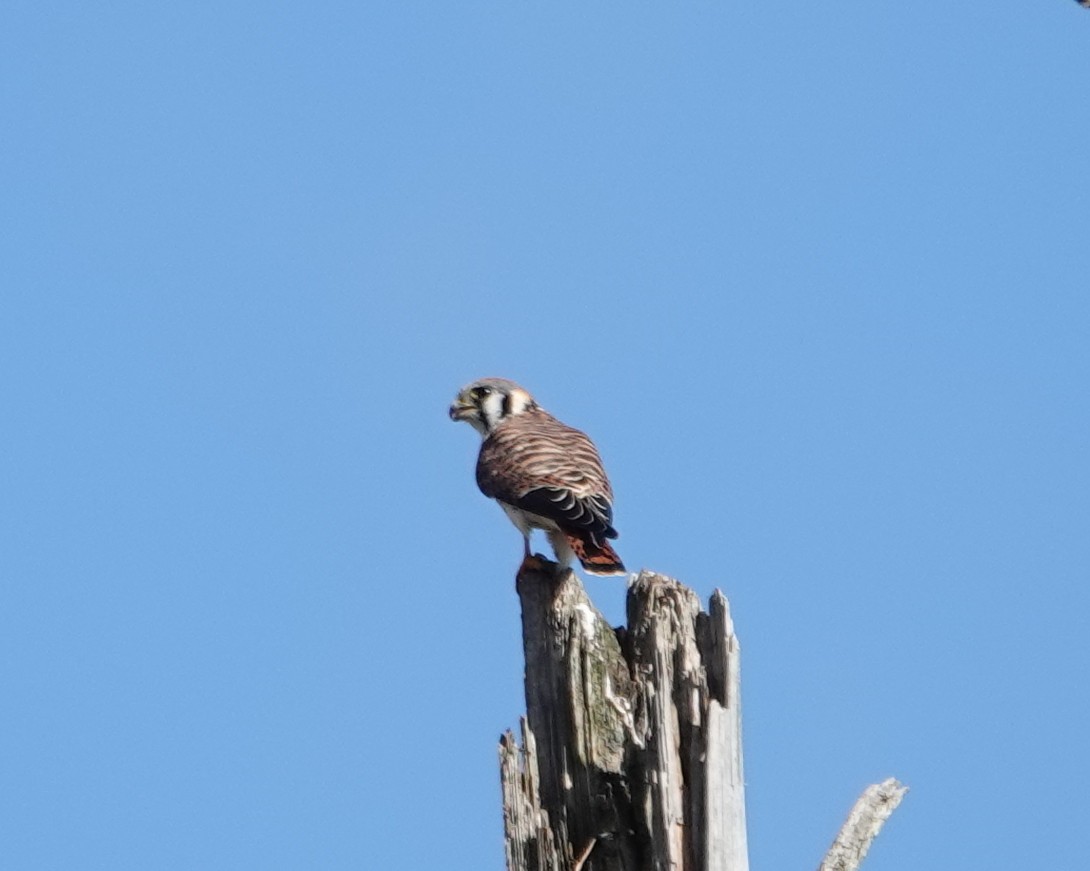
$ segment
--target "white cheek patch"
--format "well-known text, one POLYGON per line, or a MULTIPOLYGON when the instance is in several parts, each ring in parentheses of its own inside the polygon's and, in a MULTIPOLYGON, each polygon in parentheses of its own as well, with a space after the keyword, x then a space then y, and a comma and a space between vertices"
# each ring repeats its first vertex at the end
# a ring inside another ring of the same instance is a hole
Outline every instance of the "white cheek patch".
POLYGON ((504 396, 497 392, 493 392, 484 399, 481 405, 482 414, 490 429, 497 425, 503 417, 503 410, 504 396))

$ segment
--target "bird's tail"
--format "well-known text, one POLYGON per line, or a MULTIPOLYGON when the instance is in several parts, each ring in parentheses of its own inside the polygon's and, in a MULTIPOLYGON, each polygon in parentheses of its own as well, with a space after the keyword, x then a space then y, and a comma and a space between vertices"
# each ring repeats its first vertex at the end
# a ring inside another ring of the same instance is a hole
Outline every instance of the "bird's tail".
POLYGON ((620 575, 625 574, 626 570, 619 557, 607 541, 597 542, 591 535, 581 536, 564 531, 564 536, 586 572, 590 574, 603 576, 620 575))

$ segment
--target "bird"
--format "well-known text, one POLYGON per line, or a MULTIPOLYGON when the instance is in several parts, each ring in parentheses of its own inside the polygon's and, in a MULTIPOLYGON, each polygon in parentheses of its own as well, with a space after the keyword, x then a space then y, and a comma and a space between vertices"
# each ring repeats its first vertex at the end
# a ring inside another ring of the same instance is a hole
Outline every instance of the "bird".
POLYGON ((567 569, 575 556, 588 574, 604 576, 625 574, 625 567, 608 541, 619 536, 613 525, 613 493, 596 446, 584 432, 566 425, 541 407, 526 389, 509 379, 484 377, 461 388, 449 410, 451 420, 467 422, 483 437, 475 471, 478 486, 484 495, 496 500, 523 537, 524 549, 523 568, 539 566, 530 551, 531 530, 543 529, 556 555, 560 569, 567 569))

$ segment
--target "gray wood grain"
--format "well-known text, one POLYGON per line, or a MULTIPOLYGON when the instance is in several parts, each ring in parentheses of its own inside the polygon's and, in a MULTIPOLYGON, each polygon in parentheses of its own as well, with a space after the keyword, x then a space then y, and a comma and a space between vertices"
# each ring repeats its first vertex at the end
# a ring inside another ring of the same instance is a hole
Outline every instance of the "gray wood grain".
MULTIPOLYGON (((627 600, 627 626, 613 630, 592 604, 576 574, 543 560, 524 566, 516 581, 522 609, 527 715, 521 721, 521 744, 510 731, 501 738, 499 749, 508 871, 748 871, 741 718, 740 648, 725 596, 716 590, 705 612, 694 592, 671 578, 645 571, 630 581, 627 600)), ((893 779, 869 788, 856 804, 819 871, 855 871, 885 819, 898 804, 906 789, 893 779)))
POLYGON ((527 714, 521 725, 521 746, 511 732, 501 738, 500 751, 508 871, 697 871, 747 871, 741 754, 737 656, 739 651, 724 597, 719 593, 706 614, 692 591, 672 579, 644 571, 631 583, 628 595, 628 628, 614 630, 594 607, 576 575, 544 563, 521 571, 517 583, 522 609, 527 714))
POLYGON ((820 866, 818 871, 855 871, 863 861, 873 841, 886 821, 900 803, 908 789, 894 778, 889 778, 883 782, 869 786, 857 800, 820 866))

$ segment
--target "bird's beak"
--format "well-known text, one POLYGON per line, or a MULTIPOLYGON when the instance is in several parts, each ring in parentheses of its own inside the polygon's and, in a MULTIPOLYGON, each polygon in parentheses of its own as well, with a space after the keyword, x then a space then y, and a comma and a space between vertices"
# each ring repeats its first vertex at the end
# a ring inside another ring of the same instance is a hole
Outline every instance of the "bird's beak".
POLYGON ((475 407, 471 404, 466 403, 461 400, 457 400, 449 407, 449 413, 451 420, 458 421, 464 420, 473 415, 476 411, 475 407))

